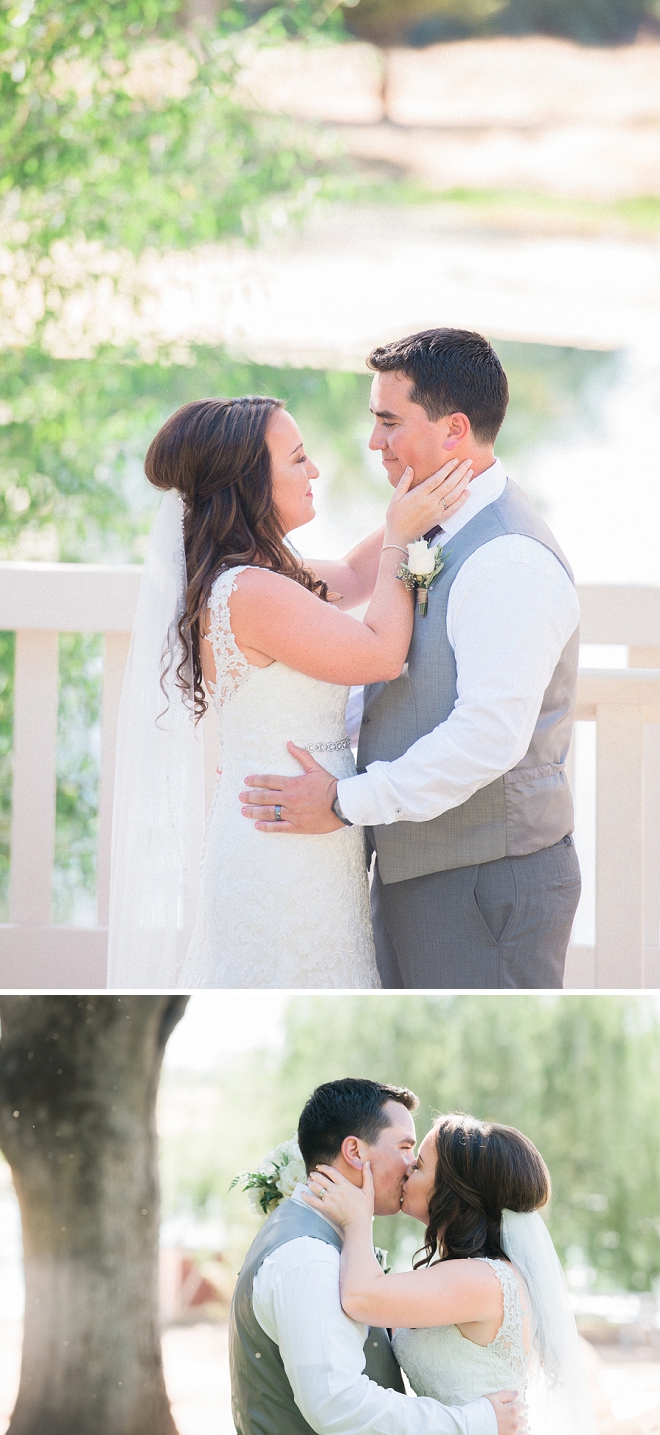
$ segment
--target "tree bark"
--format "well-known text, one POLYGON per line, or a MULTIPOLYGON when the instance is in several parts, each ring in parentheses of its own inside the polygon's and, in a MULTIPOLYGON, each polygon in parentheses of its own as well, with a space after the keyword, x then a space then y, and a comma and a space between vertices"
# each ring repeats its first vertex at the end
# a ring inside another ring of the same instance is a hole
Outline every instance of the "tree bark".
POLYGON ((159 1195, 154 1104, 166 1040, 184 1012, 187 998, 168 996, 4 996, 0 998, 0 1144, 11 1167, 22 1216, 26 1287, 25 1331, 20 1389, 7 1435, 177 1435, 163 1379, 158 1312, 159 1195))

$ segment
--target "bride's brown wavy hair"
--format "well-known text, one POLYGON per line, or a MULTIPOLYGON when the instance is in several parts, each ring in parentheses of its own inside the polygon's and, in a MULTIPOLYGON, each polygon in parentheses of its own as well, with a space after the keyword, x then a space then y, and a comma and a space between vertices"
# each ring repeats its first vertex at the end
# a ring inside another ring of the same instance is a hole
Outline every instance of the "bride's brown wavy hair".
POLYGON ((158 490, 177 489, 184 498, 184 537, 187 572, 186 606, 177 626, 183 653, 176 670, 177 685, 192 699, 196 721, 204 714, 207 704, 202 678, 200 630, 214 581, 222 570, 244 564, 271 569, 296 581, 326 601, 328 586, 315 578, 285 544, 283 526, 273 499, 271 460, 266 435, 272 415, 285 404, 273 397, 246 396, 232 399, 214 398, 188 402, 170 417, 152 440, 145 458, 145 474, 158 490), (192 657, 192 693, 188 673, 192 657))
POLYGON ((436 1145, 436 1166, 434 1184, 430 1199, 423 1253, 414 1266, 428 1266, 433 1259, 446 1260, 483 1256, 493 1259, 506 1259, 501 1243, 502 1211, 532 1212, 546 1205, 551 1195, 550 1175, 541 1155, 529 1139, 514 1127, 480 1121, 470 1116, 452 1113, 440 1116, 433 1127, 436 1145))

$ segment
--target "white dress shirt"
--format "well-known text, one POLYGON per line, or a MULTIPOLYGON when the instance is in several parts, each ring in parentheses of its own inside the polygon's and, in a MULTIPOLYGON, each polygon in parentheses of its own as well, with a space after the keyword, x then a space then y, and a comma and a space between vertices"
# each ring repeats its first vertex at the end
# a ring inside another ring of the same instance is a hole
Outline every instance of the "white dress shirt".
MULTIPOLYGON (((253 1308, 256 1319, 267 1336, 277 1344, 299 1410, 317 1435, 497 1435, 497 1421, 493 1406, 484 1398, 463 1407, 446 1407, 429 1398, 413 1398, 376 1384, 364 1375, 365 1359, 363 1348, 369 1328, 350 1320, 341 1309, 339 1288, 340 1254, 335 1248, 317 1239, 302 1236, 280 1246, 260 1266, 253 1284, 253 1308)), ((291 1198, 304 1206, 299 1185, 291 1198)))
MULTIPOLYGON (((392 762, 374 761, 365 773, 338 781, 338 798, 343 812, 353 823, 365 825, 388 824, 403 820, 422 823, 464 803, 471 795, 516 766, 529 747, 545 691, 562 652, 580 619, 576 590, 556 556, 541 543, 527 536, 504 534, 480 546, 461 566, 452 584, 447 611, 447 633, 457 664, 457 701, 448 718, 392 762)), ((448 520, 438 540, 444 545, 482 509, 502 495, 507 479, 502 463, 498 461, 471 481, 469 498, 458 514, 448 520)))

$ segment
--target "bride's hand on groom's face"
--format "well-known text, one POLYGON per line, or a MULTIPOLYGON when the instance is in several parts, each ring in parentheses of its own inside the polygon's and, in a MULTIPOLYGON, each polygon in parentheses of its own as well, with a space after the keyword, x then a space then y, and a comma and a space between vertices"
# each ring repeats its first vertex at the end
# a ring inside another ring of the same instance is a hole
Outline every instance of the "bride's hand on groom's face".
POLYGON ((473 475, 472 460, 467 459, 459 463, 458 459, 451 459, 436 472, 416 485, 412 468, 407 467, 390 502, 386 516, 386 536, 399 539, 407 544, 438 524, 442 525, 462 507, 469 495, 469 483, 473 475))
POLYGON ((362 1171, 362 1187, 355 1186, 333 1167, 321 1164, 309 1177, 307 1203, 327 1216, 336 1224, 344 1228, 353 1223, 363 1221, 371 1221, 374 1210, 374 1186, 370 1163, 365 1161, 362 1171))

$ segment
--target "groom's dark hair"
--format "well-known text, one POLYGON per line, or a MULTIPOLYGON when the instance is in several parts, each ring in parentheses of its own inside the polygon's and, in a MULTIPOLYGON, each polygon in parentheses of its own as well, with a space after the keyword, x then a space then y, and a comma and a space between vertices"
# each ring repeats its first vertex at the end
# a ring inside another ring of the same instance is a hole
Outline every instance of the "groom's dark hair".
POLYGON ((399 1103, 412 1113, 419 1105, 418 1098, 408 1089, 383 1084, 366 1079, 345 1078, 323 1084, 314 1091, 306 1103, 301 1115, 298 1128, 298 1141, 308 1174, 320 1163, 331 1164, 340 1153, 343 1141, 349 1136, 355 1136, 370 1144, 377 1141, 380 1132, 391 1124, 385 1105, 391 1101, 399 1103))
POLYGON ((504 420, 509 399, 507 379, 497 354, 487 340, 476 332, 447 328, 439 328, 418 333, 374 349, 367 359, 368 367, 377 372, 400 372, 412 381, 411 400, 423 407, 430 420, 435 421, 454 412, 464 413, 469 419, 475 437, 479 442, 493 443, 504 420))

